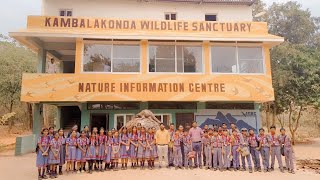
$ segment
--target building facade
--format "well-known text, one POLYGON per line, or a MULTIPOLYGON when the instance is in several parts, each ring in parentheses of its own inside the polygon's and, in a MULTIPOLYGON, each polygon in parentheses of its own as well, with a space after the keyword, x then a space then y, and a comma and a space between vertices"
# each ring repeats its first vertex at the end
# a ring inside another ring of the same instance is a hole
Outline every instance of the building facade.
POLYGON ((176 125, 190 123, 195 120, 199 122, 200 126, 234 122, 240 127, 253 128, 257 130, 260 126, 260 117, 259 110, 260 102, 274 101, 269 52, 270 48, 283 42, 283 38, 269 34, 266 22, 252 22, 252 5, 253 0, 114 0, 42 0, 42 15, 28 16, 27 28, 9 34, 17 40, 38 53, 38 72, 34 74, 23 74, 21 101, 33 103, 34 133, 39 133, 42 126, 43 113, 42 106, 48 104, 57 106, 59 111, 55 124, 56 128, 68 128, 73 124, 103 127, 108 129, 121 127, 143 109, 148 109, 155 113, 157 118, 166 124, 175 123, 176 125), (60 73, 46 73, 46 65, 51 57, 59 61, 60 73))

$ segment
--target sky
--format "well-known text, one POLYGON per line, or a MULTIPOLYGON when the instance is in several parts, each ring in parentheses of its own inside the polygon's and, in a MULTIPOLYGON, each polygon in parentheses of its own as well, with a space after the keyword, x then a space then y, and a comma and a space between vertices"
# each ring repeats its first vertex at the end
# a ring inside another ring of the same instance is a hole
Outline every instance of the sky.
MULTIPOLYGON (((26 27, 26 22, 28 14, 29 15, 40 15, 41 13, 41 4, 42 0, 2 0, 0 8, 0 34, 7 34, 8 32, 17 31, 21 29, 26 27)), ((320 16, 320 0, 295 0, 297 1, 303 5, 303 8, 309 8, 312 13, 313 16, 320 16)), ((290 0, 263 0, 268 4, 266 5, 270 5, 274 2, 286 2, 290 0)))

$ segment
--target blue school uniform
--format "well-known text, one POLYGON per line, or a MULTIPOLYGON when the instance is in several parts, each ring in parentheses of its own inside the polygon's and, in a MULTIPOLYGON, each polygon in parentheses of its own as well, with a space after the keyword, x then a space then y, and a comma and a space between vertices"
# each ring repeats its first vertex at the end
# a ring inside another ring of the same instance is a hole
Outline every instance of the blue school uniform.
POLYGON ((106 137, 105 141, 106 140, 105 144, 106 143, 107 152, 106 155, 106 163, 110 163, 111 161, 112 147, 113 142, 113 138, 111 137, 106 137))
POLYGON ((78 147, 80 147, 85 151, 83 152, 80 148, 77 148, 77 152, 76 161, 79 162, 86 162, 86 153, 88 144, 87 144, 88 142, 88 138, 84 137, 84 138, 81 137, 77 139, 77 141, 78 147))
POLYGON ((96 160, 97 156, 96 158, 96 148, 98 144, 98 142, 96 138, 91 138, 87 140, 88 149, 87 150, 86 156, 86 160, 96 160))
MULTIPOLYGON (((38 168, 42 168, 47 166, 48 164, 48 156, 43 156, 42 154, 44 153, 39 149, 41 148, 37 148, 38 149, 37 152, 36 165, 38 168)), ((39 147, 40 145, 45 152, 49 147, 49 138, 48 136, 44 137, 46 136, 42 136, 40 137, 39 138, 37 143, 39 147)))
MULTIPOLYGON (((122 144, 120 146, 120 157, 123 158, 128 158, 129 156, 130 149, 127 149, 127 146, 126 146, 122 144)), ((129 140, 129 136, 126 134, 121 134, 120 137, 122 138, 120 138, 121 140, 120 141, 124 143, 128 144, 129 140)), ((130 145, 129 146, 130 148, 130 145)))
POLYGON ((151 143, 154 143, 155 139, 155 138, 154 134, 148 134, 146 139, 147 143, 148 144, 151 146, 147 146, 145 154, 145 158, 156 158, 157 156, 157 152, 156 145, 151 143), (153 145, 150 145, 151 144, 153 145))
POLYGON ((134 145, 135 144, 138 144, 138 134, 136 133, 134 134, 133 132, 130 136, 130 141, 134 143, 134 144, 130 144, 130 158, 132 159, 136 159, 137 157, 137 150, 138 148, 134 145))
POLYGON ((114 138, 116 137, 113 137, 112 148, 111 159, 114 160, 119 159, 120 157, 120 137, 114 138))
POLYGON ((106 136, 104 135, 99 135, 98 138, 98 149, 97 160, 104 161, 105 159, 105 140, 106 136))
POLYGON ((53 138, 50 142, 50 146, 49 155, 48 164, 59 164, 60 162, 60 149, 61 143, 58 138, 58 140, 57 140, 53 138), (57 154, 57 157, 54 156, 54 153, 57 154))
POLYGON ((140 142, 138 146, 137 157, 138 158, 145 158, 145 156, 146 148, 141 145, 142 143, 145 147, 146 143, 146 134, 140 134, 139 138, 138 139, 139 143, 140 142))
POLYGON ((59 138, 60 145, 61 143, 60 150, 60 161, 59 165, 62 166, 65 164, 66 158, 66 138, 65 138, 61 136, 59 138))
POLYGON ((67 161, 71 161, 72 162, 76 160, 77 144, 77 139, 75 138, 71 138, 71 137, 67 139, 66 143, 68 146, 68 156, 66 158, 67 161))

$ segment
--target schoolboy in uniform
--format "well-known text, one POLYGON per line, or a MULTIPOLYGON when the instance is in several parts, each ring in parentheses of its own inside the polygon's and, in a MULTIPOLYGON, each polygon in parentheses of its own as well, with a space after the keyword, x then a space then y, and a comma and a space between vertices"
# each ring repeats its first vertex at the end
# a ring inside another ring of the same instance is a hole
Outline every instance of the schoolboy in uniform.
POLYGON ((179 130, 177 130, 173 136, 171 141, 173 141, 173 150, 174 164, 176 171, 179 167, 181 170, 182 166, 182 156, 180 142, 181 142, 181 138, 179 130))
POLYGON ((260 157, 259 149, 258 144, 258 137, 254 134, 254 130, 253 129, 249 129, 249 146, 250 152, 254 166, 254 170, 257 171, 261 172, 260 157))
POLYGON ((270 154, 270 148, 272 141, 271 136, 269 134, 265 134, 265 130, 262 128, 260 128, 259 131, 258 139, 259 143, 259 148, 262 159, 263 164, 264 172, 269 172, 269 168, 270 154))
POLYGON ((222 171, 223 169, 222 154, 224 154, 222 147, 223 143, 223 141, 222 137, 218 135, 218 133, 217 129, 214 129, 213 134, 213 138, 212 136, 211 142, 213 157, 213 167, 216 172, 217 169, 219 164, 219 170, 222 171))
POLYGON ((190 160, 187 155, 188 155, 189 152, 192 151, 192 144, 191 139, 189 135, 188 131, 184 131, 184 136, 183 134, 182 140, 184 148, 183 147, 184 151, 184 166, 187 170, 189 167, 192 168, 192 161, 190 161, 190 160))
MULTIPOLYGON (((242 136, 242 140, 240 141, 240 145, 241 149, 245 148, 249 148, 249 143, 248 132, 246 128, 242 128, 241 130, 242 136)), ((250 153, 247 155, 243 155, 242 153, 241 157, 242 165, 242 170, 245 171, 246 171, 246 169, 245 158, 247 161, 249 170, 249 174, 250 173, 254 172, 252 170, 252 165, 251 160, 250 153)))
POLYGON ((275 126, 271 126, 270 129, 272 142, 271 145, 271 171, 273 171, 274 170, 275 158, 277 158, 278 163, 280 167, 280 171, 284 173, 283 166, 281 155, 281 148, 280 135, 276 135, 276 128, 275 126))
POLYGON ((223 129, 223 137, 222 135, 223 143, 223 149, 224 153, 223 156, 224 166, 224 170, 230 170, 230 159, 228 159, 232 156, 231 147, 231 139, 229 134, 228 133, 227 129, 223 129))
POLYGON ((202 137, 202 146, 204 154, 204 158, 206 158, 204 166, 205 166, 205 169, 211 169, 211 160, 212 156, 211 149, 211 140, 208 134, 208 131, 204 131, 204 137, 202 137))
POLYGON ((281 135, 280 134, 281 143, 284 147, 284 151, 286 166, 288 168, 288 172, 294 174, 295 174, 294 168, 293 157, 293 149, 291 139, 287 134, 286 136, 286 130, 283 128, 280 129, 281 135))
MULTIPOLYGON (((172 166, 174 166, 174 159, 173 152, 173 148, 169 146, 168 149, 168 157, 169 167, 172 166)), ((169 129, 170 138, 171 142, 169 143, 173 143, 172 140, 173 136, 175 133, 174 123, 171 123, 169 129)))

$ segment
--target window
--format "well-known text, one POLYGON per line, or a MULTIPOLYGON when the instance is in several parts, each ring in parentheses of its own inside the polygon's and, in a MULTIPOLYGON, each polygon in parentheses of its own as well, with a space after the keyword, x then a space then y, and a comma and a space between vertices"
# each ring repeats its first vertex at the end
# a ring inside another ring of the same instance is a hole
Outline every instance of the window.
POLYGON ((260 47, 247 47, 233 46, 235 47, 229 46, 230 47, 224 46, 212 46, 211 49, 211 54, 212 72, 217 73, 264 73, 264 66, 263 49, 260 47))
POLYGON ((263 55, 262 48, 256 47, 239 47, 238 49, 238 53, 239 65, 240 73, 261 73, 264 71, 263 68, 263 55))
POLYGON ((171 121, 171 115, 169 114, 155 114, 155 117, 164 124, 166 128, 169 128, 171 121))
POLYGON ((209 14, 205 15, 205 21, 217 21, 217 15, 212 15, 209 14))
POLYGON ((235 73, 238 71, 236 70, 237 64, 236 51, 236 47, 212 47, 211 50, 212 66, 213 72, 224 73, 235 73))
POLYGON ((124 45, 114 44, 94 44, 88 43, 84 45, 83 72, 140 72, 140 46, 137 44, 124 45))
POLYGON ((175 13, 165 13, 165 20, 177 20, 177 14, 175 13))
POLYGON ((134 115, 132 114, 115 114, 115 119, 114 128, 116 128, 118 130, 122 127, 126 125, 127 122, 131 121, 134 117, 134 115))
POLYGON ((60 16, 72 16, 72 10, 70 9, 60 9, 59 13, 60 11, 59 15, 60 13, 60 16))
POLYGON ((189 73, 198 73, 202 72, 202 46, 196 46, 174 45, 151 45, 149 48, 149 72, 166 72, 189 73))

